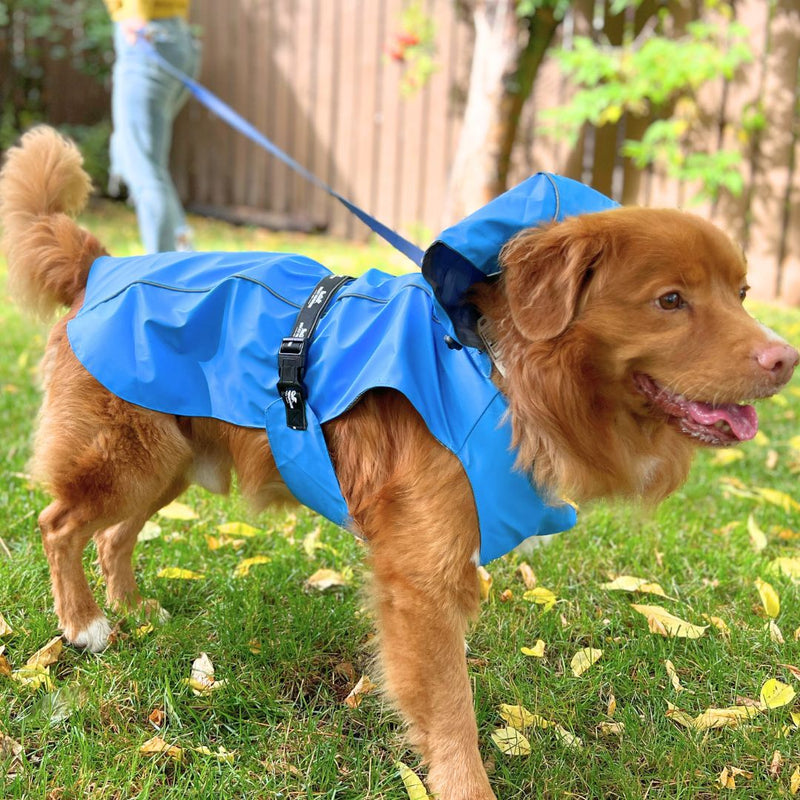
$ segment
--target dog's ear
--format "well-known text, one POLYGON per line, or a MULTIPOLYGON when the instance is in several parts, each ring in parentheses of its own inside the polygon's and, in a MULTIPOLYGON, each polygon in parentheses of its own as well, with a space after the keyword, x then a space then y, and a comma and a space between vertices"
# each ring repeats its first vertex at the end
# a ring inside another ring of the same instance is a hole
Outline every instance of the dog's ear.
POLYGON ((542 341, 559 336, 569 325, 580 308, 581 299, 603 257, 605 240, 579 217, 544 228, 529 229, 512 238, 504 247, 500 256, 506 295, 513 321, 525 337, 533 341, 542 341))

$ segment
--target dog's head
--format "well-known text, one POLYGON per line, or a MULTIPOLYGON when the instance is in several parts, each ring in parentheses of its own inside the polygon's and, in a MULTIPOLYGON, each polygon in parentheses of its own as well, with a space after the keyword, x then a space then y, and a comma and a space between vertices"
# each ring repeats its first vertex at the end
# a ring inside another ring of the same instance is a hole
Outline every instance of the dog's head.
MULTIPOLYGON (((740 249, 721 231, 696 216, 669 210, 625 208, 577 217, 544 228, 527 230, 510 241, 502 251, 504 318, 493 322, 511 362, 507 386, 512 406, 533 426, 544 405, 562 404, 567 410, 556 423, 556 439, 582 453, 578 458, 605 461, 584 444, 593 436, 609 450, 650 453, 651 459, 670 449, 676 454, 686 444, 728 445, 754 437, 757 429, 756 412, 743 401, 773 395, 790 380, 799 354, 773 332, 758 323, 742 308, 747 289, 745 260, 740 249), (539 381, 559 382, 561 396, 536 399, 539 381), (581 394, 579 402, 563 394, 581 394)), ((530 457, 541 456, 541 438, 529 452, 530 457)))

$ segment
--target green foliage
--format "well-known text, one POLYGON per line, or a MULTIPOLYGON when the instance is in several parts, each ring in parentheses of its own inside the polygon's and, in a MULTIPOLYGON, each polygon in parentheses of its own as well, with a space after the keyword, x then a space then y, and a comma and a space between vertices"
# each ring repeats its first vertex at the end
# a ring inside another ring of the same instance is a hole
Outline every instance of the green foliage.
POLYGON ((570 7, 570 0, 517 0, 516 11, 518 17, 533 17, 539 11, 543 9, 549 9, 557 20, 561 20, 570 7))
POLYGON ((423 88, 438 68, 436 61, 436 29, 434 19, 426 10, 422 3, 417 0, 404 8, 400 16, 399 31, 394 34, 393 40, 386 48, 386 53, 389 59, 402 65, 403 71, 400 86, 403 96, 410 96, 423 88))
MULTIPOLYGON (((562 49, 555 54, 562 69, 579 89, 569 104, 544 113, 543 131, 559 138, 574 142, 585 123, 598 126, 617 123, 625 114, 656 118, 640 142, 625 142, 623 153, 632 157, 640 168, 654 164, 664 167, 671 176, 685 180, 701 180, 701 195, 715 197, 723 187, 737 195, 742 189, 741 178, 729 174, 741 161, 740 152, 731 150, 710 154, 691 152, 691 140, 699 125, 699 114, 694 98, 702 86, 721 77, 732 80, 737 69, 753 60, 748 41, 748 30, 742 25, 731 20, 722 24, 701 20, 688 23, 682 35, 674 37, 663 32, 672 25, 668 14, 663 12, 654 21, 654 32, 634 39, 630 35, 621 46, 598 43, 587 37, 576 37, 570 50, 562 49)), ((617 6, 621 9, 636 3, 619 0, 617 6)), ((752 114, 751 124, 757 127, 758 117, 752 114)))

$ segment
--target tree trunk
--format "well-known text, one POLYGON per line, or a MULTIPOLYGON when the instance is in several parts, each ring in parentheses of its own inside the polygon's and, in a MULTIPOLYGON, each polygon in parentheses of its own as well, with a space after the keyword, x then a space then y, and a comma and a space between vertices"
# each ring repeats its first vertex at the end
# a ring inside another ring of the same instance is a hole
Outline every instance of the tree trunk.
POLYGON ((475 40, 467 101, 461 133, 454 160, 449 185, 445 224, 450 224, 475 210, 506 190, 513 146, 517 133, 522 108, 532 89, 536 74, 559 23, 550 8, 541 8, 531 17, 518 17, 514 0, 477 0, 473 7, 475 40))

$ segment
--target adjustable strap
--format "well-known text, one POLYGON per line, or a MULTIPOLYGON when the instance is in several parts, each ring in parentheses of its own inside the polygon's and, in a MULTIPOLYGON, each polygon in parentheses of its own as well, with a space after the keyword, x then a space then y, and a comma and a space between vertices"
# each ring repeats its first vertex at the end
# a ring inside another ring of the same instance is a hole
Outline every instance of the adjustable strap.
POLYGON ((316 285, 297 315, 291 335, 282 340, 278 356, 278 367, 279 377, 277 388, 285 406, 287 427, 296 430, 307 430, 305 403, 306 394, 302 381, 305 366, 308 345, 320 319, 329 302, 340 287, 353 280, 350 276, 330 275, 324 278, 316 285))

